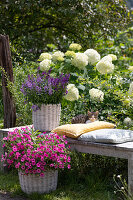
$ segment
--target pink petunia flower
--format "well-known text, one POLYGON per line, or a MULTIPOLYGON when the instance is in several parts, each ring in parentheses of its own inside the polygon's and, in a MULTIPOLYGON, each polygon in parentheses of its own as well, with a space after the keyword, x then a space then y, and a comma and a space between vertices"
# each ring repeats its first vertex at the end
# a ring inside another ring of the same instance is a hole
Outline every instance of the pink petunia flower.
POLYGON ((12 148, 15 153, 17 151, 17 147, 15 146, 12 147, 12 148))
POLYGON ((24 170, 25 168, 25 166, 21 166, 21 169, 24 170))
POLYGON ((68 164, 67 168, 68 166, 68 170, 69 169, 72 167, 68 164))
POLYGON ((36 166, 39 167, 40 167, 40 163, 37 163, 36 166))
POLYGON ((38 174, 39 173, 42 171, 39 169, 36 170, 38 174))
POLYGON ((44 173, 40 173, 40 176, 43 177, 44 177, 44 173))

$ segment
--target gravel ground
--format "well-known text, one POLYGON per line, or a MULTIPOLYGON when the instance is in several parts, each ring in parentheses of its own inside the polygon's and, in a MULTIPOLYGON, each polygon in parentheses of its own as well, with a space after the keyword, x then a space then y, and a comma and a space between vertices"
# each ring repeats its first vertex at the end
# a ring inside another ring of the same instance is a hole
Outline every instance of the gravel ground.
POLYGON ((13 197, 10 195, 11 194, 6 192, 0 191, 0 200, 30 200, 28 199, 23 197, 17 196, 13 197))

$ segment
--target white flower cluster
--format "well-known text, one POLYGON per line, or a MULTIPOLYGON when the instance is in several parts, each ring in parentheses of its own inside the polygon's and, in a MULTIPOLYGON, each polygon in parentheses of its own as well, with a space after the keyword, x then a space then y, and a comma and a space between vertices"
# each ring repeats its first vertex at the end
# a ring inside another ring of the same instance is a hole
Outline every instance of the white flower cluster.
POLYGON ((128 90, 129 95, 133 96, 133 82, 131 82, 129 88, 129 92, 128 90))
POLYGON ((58 51, 54 52, 54 54, 52 56, 53 61, 64 61, 64 53, 60 51, 58 51))
POLYGON ((128 126, 131 126, 133 124, 133 120, 131 118, 127 117, 124 119, 124 124, 128 126))
POLYGON ((74 101, 79 99, 79 92, 77 88, 76 88, 74 84, 69 84, 67 85, 67 89, 68 93, 64 96, 65 99, 70 101, 74 101))
POLYGON ((88 63, 92 65, 96 64, 100 59, 100 55, 96 50, 92 49, 88 49, 84 52, 88 57, 88 63))
MULTIPOLYGON (((84 70, 88 63, 91 65, 96 65, 96 69, 102 74, 112 73, 114 69, 114 66, 112 62, 113 61, 117 60, 117 56, 113 54, 110 54, 106 56, 101 59, 100 56, 100 55, 96 50, 92 49, 87 49, 84 53, 80 53, 80 52, 75 53, 75 51, 79 51, 81 49, 81 45, 80 45, 76 43, 72 43, 68 48, 71 49, 64 53, 60 51, 54 51, 52 55, 49 53, 42 53, 39 58, 39 60, 44 62, 43 63, 41 62, 40 64, 40 69, 43 70, 48 70, 50 67, 50 63, 51 65, 53 60, 53 63, 57 61, 62 62, 66 59, 67 63, 69 59, 69 63, 71 60, 71 64, 76 67, 80 70, 84 70), (48 61, 49 59, 50 61, 50 62, 48 61)), ((129 69, 131 72, 133 66, 130 66, 129 69)), ((63 66, 63 62, 61 65, 63 66)))
POLYGON ((73 51, 67 51, 65 54, 65 56, 71 57, 75 57, 76 55, 77 54, 73 51))
POLYGON ((72 49, 70 50, 76 51, 77 50, 78 51, 82 48, 81 45, 80 45, 76 43, 72 43, 71 45, 70 43, 69 49, 72 49))
POLYGON ((107 55, 111 56, 112 60, 113 61, 117 60, 117 56, 113 54, 109 54, 107 55))
POLYGON ((102 74, 112 73, 114 70, 114 64, 112 62, 112 56, 108 55, 104 57, 96 64, 96 69, 102 74))
POLYGON ((89 90, 90 98, 93 100, 99 101, 103 101, 104 97, 104 94, 101 90, 93 88, 89 90))
POLYGON ((129 66, 128 70, 132 72, 133 70, 133 66, 129 66))
POLYGON ((103 61, 107 61, 112 62, 112 57, 109 55, 105 56, 100 60, 103 61))
POLYGON ((44 59, 41 63, 40 61, 40 70, 43 71, 48 71, 50 68, 51 62, 52 61, 48 59, 44 59))
POLYGON ((83 53, 76 53, 75 57, 72 59, 72 65, 73 65, 81 70, 85 68, 86 65, 87 67, 88 63, 88 57, 83 53))
POLYGON ((124 99, 123 104, 127 107, 131 106, 132 102, 133 101, 129 98, 125 98, 127 99, 124 99))
POLYGON ((40 61, 43 61, 45 59, 51 60, 52 58, 51 54, 47 53, 42 53, 39 58, 40 61))

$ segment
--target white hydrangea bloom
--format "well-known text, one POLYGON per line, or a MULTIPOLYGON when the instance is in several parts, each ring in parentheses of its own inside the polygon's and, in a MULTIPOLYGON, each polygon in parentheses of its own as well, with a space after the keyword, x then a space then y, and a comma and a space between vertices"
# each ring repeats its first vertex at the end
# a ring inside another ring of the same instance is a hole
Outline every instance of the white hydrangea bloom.
POLYGON ((99 101, 103 101, 104 97, 104 94, 101 90, 93 88, 89 90, 90 98, 93 100, 99 101))
POLYGON ((88 57, 83 53, 76 53, 75 57, 72 59, 72 65, 73 65, 81 70, 85 68, 86 65, 87 67, 88 63, 88 57))
POLYGON ((77 54, 73 51, 67 51, 65 54, 65 56, 71 57, 75 57, 76 55, 77 54))
POLYGON ((133 70, 133 66, 129 66, 128 70, 132 72, 133 70))
POLYGON ((100 60, 103 61, 107 61, 112 62, 112 57, 109 55, 105 56, 100 60))
POLYGON ((77 50, 78 51, 82 48, 81 45, 80 45, 76 43, 72 43, 71 45, 70 43, 69 49, 72 49, 70 50, 76 51, 77 50))
POLYGON ((48 53, 42 53, 39 58, 40 61, 44 61, 42 60, 47 59, 51 60, 52 59, 52 55, 48 53))
POLYGON ((124 124, 128 126, 132 125, 133 123, 132 119, 128 117, 127 116, 124 120, 124 124))
POLYGON ((52 59, 55 61, 63 61, 64 59, 64 53, 60 51, 58 51, 54 52, 54 54, 52 55, 52 59))
POLYGON ((105 59, 106 60, 100 60, 96 65, 96 69, 102 74, 112 73, 114 69, 114 64, 113 66, 112 62, 109 61, 105 59))
POLYGON ((132 97, 133 93, 133 82, 131 82, 129 88, 129 92, 128 90, 129 95, 131 95, 132 97))
POLYGON ((43 71, 48 71, 50 68, 51 62, 52 61, 48 59, 44 59, 41 63, 40 61, 40 70, 43 71))
POLYGON ((117 56, 113 54, 109 54, 107 55, 111 56, 112 60, 113 61, 117 60, 117 56))
POLYGON ((93 65, 99 61, 100 59, 100 55, 96 50, 92 49, 88 49, 84 52, 88 57, 88 63, 92 65, 93 65))
POLYGON ((74 84, 69 84, 67 85, 67 89, 68 93, 64 96, 65 99, 70 101, 74 101, 79 99, 79 92, 77 88, 76 88, 74 84))
POLYGON ((129 107, 130 105, 131 107, 132 101, 130 98, 125 98, 127 99, 124 99, 123 104, 129 107))

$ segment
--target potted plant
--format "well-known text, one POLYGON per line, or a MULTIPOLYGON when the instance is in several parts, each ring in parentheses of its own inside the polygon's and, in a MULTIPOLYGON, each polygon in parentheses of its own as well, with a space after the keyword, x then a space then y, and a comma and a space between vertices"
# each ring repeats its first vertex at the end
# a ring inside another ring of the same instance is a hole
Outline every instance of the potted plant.
POLYGON ((32 103, 33 104, 32 109, 33 109, 32 113, 32 117, 33 123, 35 130, 44 131, 50 131, 59 125, 61 109, 61 104, 62 99, 67 93, 67 87, 70 75, 68 74, 62 75, 64 74, 58 74, 58 76, 53 75, 51 72, 52 70, 42 72, 38 69, 38 73, 34 75, 28 76, 28 77, 22 85, 21 90, 25 97, 25 100, 32 103))
POLYGON ((14 131, 9 132, 7 137, 3 138, 3 147, 6 149, 1 161, 4 162, 4 166, 6 165, 9 167, 13 166, 18 169, 19 179, 22 191, 28 194, 34 192, 43 193, 47 193, 56 189, 57 185, 58 175, 58 168, 63 169, 66 167, 70 170, 70 159, 68 147, 66 147, 67 141, 65 140, 65 136, 60 137, 55 133, 48 134, 44 133, 40 133, 32 128, 25 127, 20 129, 14 129, 14 131))

